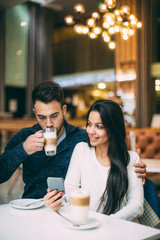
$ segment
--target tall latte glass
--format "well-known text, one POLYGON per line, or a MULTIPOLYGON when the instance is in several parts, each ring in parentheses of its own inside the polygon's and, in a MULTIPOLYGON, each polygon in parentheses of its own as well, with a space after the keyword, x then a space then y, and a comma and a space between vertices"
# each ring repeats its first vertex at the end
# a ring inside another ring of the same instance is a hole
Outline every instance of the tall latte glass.
POLYGON ((43 129, 44 144, 45 154, 48 156, 52 156, 56 154, 57 142, 57 137, 56 128, 52 127, 46 127, 48 128, 43 129))
POLYGON ((72 191, 70 197, 70 203, 72 219, 73 224, 85 224, 87 222, 88 218, 89 205, 90 199, 90 195, 88 191, 83 189, 77 189, 79 190, 72 191))

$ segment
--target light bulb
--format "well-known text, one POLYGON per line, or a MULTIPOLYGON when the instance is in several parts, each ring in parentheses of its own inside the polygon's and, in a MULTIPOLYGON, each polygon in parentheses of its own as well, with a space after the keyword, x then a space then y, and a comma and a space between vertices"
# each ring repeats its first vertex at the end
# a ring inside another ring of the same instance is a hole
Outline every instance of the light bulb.
POLYGON ((136 25, 137 23, 136 19, 132 19, 134 20, 131 20, 130 24, 132 25, 136 25))
POLYGON ((134 35, 134 30, 132 29, 129 30, 129 35, 134 35))
POLYGON ((127 35, 128 33, 128 29, 126 28, 122 28, 121 30, 124 35, 127 35))
POLYGON ((129 26, 129 22, 127 21, 125 21, 124 24, 125 27, 129 26))
POLYGON ((104 3, 100 4, 98 7, 100 12, 104 12, 102 13, 106 12, 107 8, 107 5, 104 3))
POLYGON ((83 4, 76 4, 74 7, 74 11, 78 13, 84 14, 85 13, 85 9, 83 4))
POLYGON ((98 83, 98 88, 101 89, 105 89, 106 87, 106 83, 102 82, 98 83))
POLYGON ((105 31, 102 32, 102 37, 105 38, 103 37, 108 36, 108 33, 105 31))
POLYGON ((73 28, 76 33, 81 34, 82 34, 83 25, 81 24, 76 24, 76 26, 75 24, 73 28))
POLYGON ((113 27, 110 27, 108 31, 109 31, 110 34, 114 34, 115 31, 113 27))
POLYGON ((103 37, 103 39, 105 42, 109 42, 110 41, 110 37, 107 35, 103 37))
POLYGON ((64 19, 65 23, 68 25, 73 25, 75 23, 72 15, 67 15, 64 19))
POLYGON ((128 40, 128 35, 126 34, 124 34, 123 37, 124 40, 128 40))
POLYGON ((114 26, 115 32, 119 32, 120 31, 120 27, 119 26, 115 26, 115 28, 114 26))
POLYGON ((155 91, 160 91, 160 86, 155 86, 155 91))
POLYGON ((105 0, 103 1, 107 4, 107 8, 110 9, 110 10, 115 8, 116 6, 116 0, 105 0))
POLYGON ((24 21, 20 23, 20 26, 23 27, 27 25, 27 22, 24 21))
POLYGON ((141 28, 142 27, 142 23, 140 22, 138 22, 137 25, 138 28, 141 28))
POLYGON ((109 43, 109 48, 111 49, 115 49, 115 43, 116 42, 112 41, 110 42, 109 43))
POLYGON ((122 22, 122 17, 120 16, 118 16, 117 19, 118 22, 122 22))
POLYGON ((124 14, 130 14, 130 8, 127 6, 122 6, 121 9, 122 10, 124 14))
POLYGON ((133 14, 129 16, 130 20, 133 20, 135 18, 133 14))
POLYGON ((103 16, 104 21, 106 21, 110 23, 110 25, 112 21, 113 23, 115 21, 115 17, 114 14, 110 13, 105 13, 103 16))
POLYGON ((92 18, 99 19, 100 19, 100 14, 98 12, 94 12, 91 14, 92 18))
POLYGON ((97 35, 101 34, 102 30, 100 27, 95 27, 93 30, 95 34, 99 34, 97 35))
POLYGON ((97 36, 94 32, 89 32, 88 34, 90 38, 94 39, 98 37, 97 36))
POLYGON ((89 31, 88 27, 84 26, 82 29, 82 33, 85 35, 86 33, 87 35, 89 31))
POLYGON ((110 24, 109 23, 105 21, 105 22, 102 23, 102 27, 106 29, 110 27, 110 24))
POLYGON ((91 27, 92 27, 96 24, 95 23, 94 19, 90 18, 88 19, 87 20, 87 25, 91 27))
POLYGON ((120 15, 120 11, 119 10, 115 10, 114 12, 116 16, 119 16, 120 15))
POLYGON ((155 82, 156 85, 160 85, 160 80, 158 79, 156 79, 155 82))

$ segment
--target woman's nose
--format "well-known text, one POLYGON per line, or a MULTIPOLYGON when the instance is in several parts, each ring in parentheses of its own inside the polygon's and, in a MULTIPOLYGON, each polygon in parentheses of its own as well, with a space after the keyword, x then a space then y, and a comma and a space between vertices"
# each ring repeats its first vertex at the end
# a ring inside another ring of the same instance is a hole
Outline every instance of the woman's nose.
POLYGON ((93 126, 92 125, 89 129, 89 133, 93 133, 92 134, 95 132, 95 127, 93 126))

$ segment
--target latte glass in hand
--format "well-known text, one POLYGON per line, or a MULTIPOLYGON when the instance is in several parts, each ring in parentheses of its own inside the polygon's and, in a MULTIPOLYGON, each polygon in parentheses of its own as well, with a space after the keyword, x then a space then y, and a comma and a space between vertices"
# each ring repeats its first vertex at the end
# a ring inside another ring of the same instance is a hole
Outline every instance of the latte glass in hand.
POLYGON ((87 223, 88 217, 89 205, 90 199, 90 195, 88 191, 83 189, 77 189, 79 190, 72 191, 70 197, 70 204, 72 220, 73 224, 83 224, 87 223))
POLYGON ((57 137, 56 128, 52 127, 46 127, 48 128, 43 129, 44 144, 45 154, 48 156, 52 156, 56 154, 57 142, 57 137))

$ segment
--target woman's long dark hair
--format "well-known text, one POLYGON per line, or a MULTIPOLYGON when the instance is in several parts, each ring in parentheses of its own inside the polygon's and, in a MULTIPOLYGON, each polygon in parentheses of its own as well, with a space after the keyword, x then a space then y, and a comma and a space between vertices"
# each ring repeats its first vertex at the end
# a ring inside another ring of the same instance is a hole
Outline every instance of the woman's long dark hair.
MULTIPOLYGON (((128 183, 127 166, 129 162, 129 155, 127 150, 126 139, 126 132, 123 115, 121 108, 117 103, 110 100, 98 100, 91 106, 88 112, 87 117, 87 123, 88 121, 89 115, 91 111, 95 111, 99 113, 104 127, 108 136, 108 156, 110 160, 111 164, 109 175, 107 181, 105 190, 100 200, 100 205, 99 203, 98 211, 103 205, 103 213, 108 215, 114 213, 118 210, 123 199, 127 191, 128 187, 128 183)), ((87 135, 87 141, 90 147, 89 137, 87 135)))

